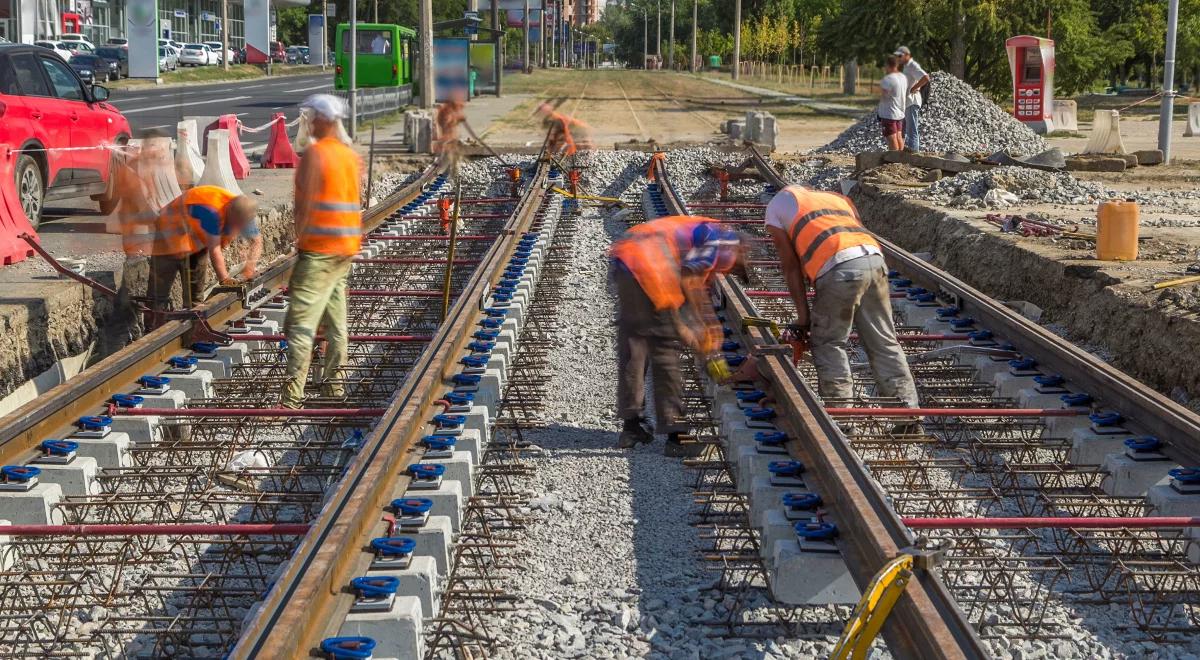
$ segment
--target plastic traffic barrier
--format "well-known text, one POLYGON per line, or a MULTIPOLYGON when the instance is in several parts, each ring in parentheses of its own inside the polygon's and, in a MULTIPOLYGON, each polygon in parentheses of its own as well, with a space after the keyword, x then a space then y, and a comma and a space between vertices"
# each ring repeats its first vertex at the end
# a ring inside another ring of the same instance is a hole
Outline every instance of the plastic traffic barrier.
POLYGON ((298 158, 287 135, 287 128, 284 115, 280 113, 274 113, 270 136, 262 161, 263 168, 295 168, 298 164, 298 158))
POLYGON ((15 165, 19 154, 8 147, 0 147, 0 264, 7 265, 18 263, 33 255, 33 250, 20 236, 25 233, 37 238, 37 234, 21 206, 15 180, 15 165))

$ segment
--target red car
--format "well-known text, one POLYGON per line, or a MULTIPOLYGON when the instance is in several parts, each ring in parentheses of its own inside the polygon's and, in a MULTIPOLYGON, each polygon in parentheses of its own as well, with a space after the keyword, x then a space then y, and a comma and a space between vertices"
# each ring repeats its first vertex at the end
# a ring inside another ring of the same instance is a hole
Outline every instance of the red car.
POLYGON ((46 49, 20 44, 0 44, 0 145, 6 145, 21 152, 15 162, 14 177, 22 208, 36 228, 46 200, 86 196, 98 201, 102 213, 110 213, 117 204, 109 184, 115 154, 104 146, 125 144, 131 136, 130 124, 117 109, 107 103, 108 90, 101 86, 87 86, 68 64, 46 49))
POLYGON ((277 41, 271 42, 270 47, 271 51, 270 56, 272 63, 286 63, 287 59, 286 49, 282 42, 277 41))

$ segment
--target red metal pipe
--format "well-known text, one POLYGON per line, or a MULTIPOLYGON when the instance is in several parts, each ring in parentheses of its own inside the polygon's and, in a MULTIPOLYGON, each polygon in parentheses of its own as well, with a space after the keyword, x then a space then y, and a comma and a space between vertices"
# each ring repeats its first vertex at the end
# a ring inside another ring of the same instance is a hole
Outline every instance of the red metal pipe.
MULTIPOLYGON (((354 258, 354 263, 380 264, 397 265, 443 265, 447 263, 446 259, 428 259, 406 258, 354 258)), ((470 259, 457 259, 453 261, 453 265, 478 265, 482 260, 470 259)))
POLYGON ((957 518, 902 518, 903 523, 913 529, 1015 529, 1048 528, 1138 529, 1200 527, 1200 517, 1150 517, 1130 518, 1108 517, 1069 517, 957 518))
MULTIPOLYGON (((457 217, 461 219, 497 219, 508 218, 512 214, 506 213, 482 213, 478 214, 461 214, 457 217)), ((436 215, 405 215, 401 217, 405 220, 419 220, 428 221, 441 220, 441 217, 436 215)))
POLYGON ((960 408, 845 408, 829 407, 824 410, 833 417, 1015 417, 1058 417, 1087 415, 1091 410, 1071 408, 1051 409, 960 408))
MULTIPOLYGON (((352 335, 347 336, 350 342, 363 343, 420 343, 432 341, 432 335, 352 335)), ((283 334, 265 334, 263 335, 233 335, 240 341, 283 341, 288 338, 283 334)), ((326 338, 322 335, 318 335, 317 339, 322 341, 326 338)))
POLYGON ((279 408, 120 408, 110 405, 109 413, 118 416, 206 417, 287 417, 310 418, 335 418, 378 417, 384 414, 385 408, 341 408, 301 409, 279 408))
POLYGON ((731 202, 694 202, 688 204, 689 208, 734 208, 761 209, 765 208, 767 204, 742 202, 737 203, 731 202))
POLYGON ((246 535, 265 535, 296 536, 306 534, 310 527, 308 524, 267 524, 91 524, 45 525, 28 524, 22 525, 0 525, 0 535, 15 536, 168 536, 201 535, 237 536, 246 535))

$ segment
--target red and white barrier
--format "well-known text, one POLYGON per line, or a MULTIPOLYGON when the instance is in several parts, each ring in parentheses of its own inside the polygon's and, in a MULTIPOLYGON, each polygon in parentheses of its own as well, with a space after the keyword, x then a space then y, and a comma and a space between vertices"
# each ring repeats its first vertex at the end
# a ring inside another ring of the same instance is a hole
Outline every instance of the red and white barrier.
POLYGON ((33 249, 19 236, 26 233, 36 237, 37 233, 26 216, 21 206, 15 182, 15 166, 19 153, 5 146, 0 148, 0 264, 9 265, 21 262, 33 254, 33 249))
POLYGON ((287 126, 284 115, 276 112, 272 119, 271 132, 262 160, 262 167, 267 168, 295 168, 298 163, 298 157, 289 140, 287 133, 287 126))
MULTIPOLYGON (((228 114, 219 117, 216 122, 209 125, 205 130, 206 137, 216 130, 225 130, 228 135, 228 159, 234 175, 238 180, 243 180, 248 176, 250 169, 249 161, 243 150, 240 139, 240 123, 236 115, 228 114)), ((205 155, 211 159, 212 155, 209 150, 205 155)), ((211 149, 211 141, 207 146, 211 149)))

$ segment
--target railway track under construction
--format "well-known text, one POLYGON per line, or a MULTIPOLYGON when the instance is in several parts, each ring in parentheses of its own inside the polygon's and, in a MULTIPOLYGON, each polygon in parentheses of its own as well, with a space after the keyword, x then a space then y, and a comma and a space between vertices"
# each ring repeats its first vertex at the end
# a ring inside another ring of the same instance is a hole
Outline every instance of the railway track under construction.
MULTIPOLYGON (((0 422, 1 506, 0 547, 0 657, 485 657, 496 650, 495 617, 514 602, 504 576, 519 567, 525 526, 526 429, 536 427, 559 309, 586 157, 565 163, 544 156, 524 165, 518 182, 498 164, 492 184, 471 190, 439 162, 365 215, 366 241, 350 280, 350 358, 339 399, 311 389, 301 411, 274 408, 285 365, 280 347, 289 262, 278 263, 244 290, 217 292, 194 318, 171 321, 0 422)), ((1142 639, 1166 644, 1193 636, 1200 625, 1200 558, 1193 517, 1200 509, 1200 418, 921 259, 885 243, 897 325, 916 377, 922 407, 914 412, 876 395, 862 352, 851 337, 857 392, 851 401, 822 401, 814 394, 815 373, 778 332, 793 316, 773 248, 762 229, 762 199, 689 200, 675 190, 664 158, 651 158, 640 218, 695 213, 734 225, 752 238, 749 284, 723 276, 712 289, 730 363, 757 359, 760 381, 717 385, 689 363, 684 370, 688 414, 702 452, 685 463, 695 473, 693 509, 685 514, 708 545, 698 559, 715 570, 730 605, 721 618, 695 622, 708 636, 805 635, 795 611, 815 607, 861 626, 841 650, 870 647, 876 624, 892 657, 973 658, 999 655, 1013 640, 1142 639), (850 611, 885 564, 903 560, 886 585, 903 589, 888 616, 850 611), (745 616, 765 592, 776 604, 767 620, 745 616), (897 434, 916 415, 922 423, 897 434)), ((757 151, 749 157, 770 189, 786 185, 757 151)))

